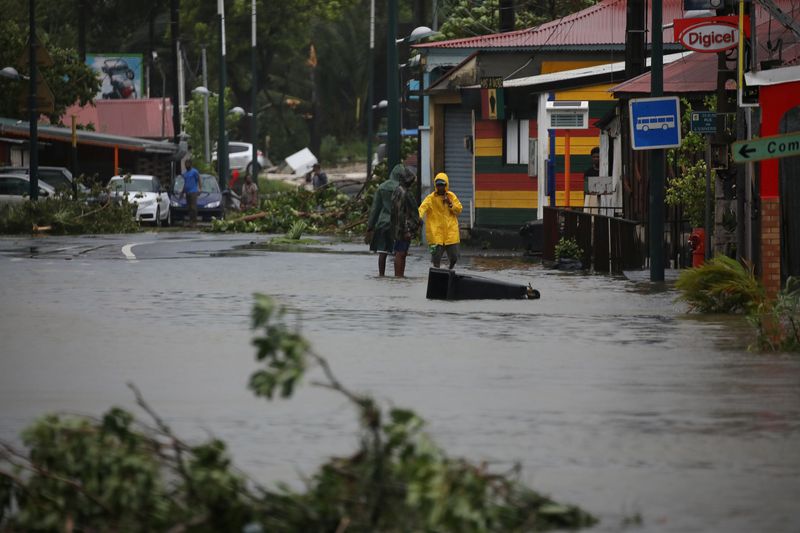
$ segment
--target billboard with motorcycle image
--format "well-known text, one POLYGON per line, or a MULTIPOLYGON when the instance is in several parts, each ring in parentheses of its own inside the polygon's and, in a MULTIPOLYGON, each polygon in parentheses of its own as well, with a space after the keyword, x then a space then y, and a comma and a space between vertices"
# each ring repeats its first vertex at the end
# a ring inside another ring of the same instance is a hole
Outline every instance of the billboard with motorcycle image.
POLYGON ((101 89, 95 99, 133 99, 142 97, 142 74, 143 56, 139 54, 112 54, 86 54, 86 64, 95 70, 101 83, 101 89))

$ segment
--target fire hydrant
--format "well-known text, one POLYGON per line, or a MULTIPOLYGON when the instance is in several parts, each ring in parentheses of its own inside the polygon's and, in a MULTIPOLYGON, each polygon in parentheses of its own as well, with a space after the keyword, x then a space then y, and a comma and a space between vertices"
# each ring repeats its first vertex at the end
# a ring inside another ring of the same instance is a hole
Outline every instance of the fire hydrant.
POLYGON ((703 265, 705 257, 705 232, 704 228, 694 228, 688 240, 688 245, 692 253, 692 268, 703 265))

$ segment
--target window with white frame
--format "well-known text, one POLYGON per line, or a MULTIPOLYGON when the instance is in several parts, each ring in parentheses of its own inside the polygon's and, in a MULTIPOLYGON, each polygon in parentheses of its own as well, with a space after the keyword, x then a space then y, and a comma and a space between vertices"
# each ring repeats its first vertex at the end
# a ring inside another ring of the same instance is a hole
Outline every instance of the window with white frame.
POLYGON ((508 119, 506 123, 505 150, 505 164, 527 164, 529 156, 528 150, 529 140, 529 120, 525 119, 508 119))

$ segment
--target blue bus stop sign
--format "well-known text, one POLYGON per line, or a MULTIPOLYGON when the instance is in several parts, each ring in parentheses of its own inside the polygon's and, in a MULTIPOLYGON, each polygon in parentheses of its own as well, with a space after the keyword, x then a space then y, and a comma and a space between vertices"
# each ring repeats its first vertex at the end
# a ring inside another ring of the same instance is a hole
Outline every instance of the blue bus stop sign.
POLYGON ((658 97, 654 98, 631 99, 629 103, 629 110, 632 144, 633 150, 672 148, 680 146, 681 138, 680 106, 678 97, 658 97))

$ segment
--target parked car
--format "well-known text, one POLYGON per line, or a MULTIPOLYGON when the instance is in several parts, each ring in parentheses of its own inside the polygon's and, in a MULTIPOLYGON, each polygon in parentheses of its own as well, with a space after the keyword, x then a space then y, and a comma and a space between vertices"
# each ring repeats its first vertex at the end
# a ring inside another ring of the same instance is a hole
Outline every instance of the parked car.
MULTIPOLYGON (((30 182, 28 176, 23 174, 0 174, 0 204, 4 205, 20 203, 29 200, 30 186, 30 182)), ((57 194, 55 189, 43 181, 39 181, 38 186, 38 194, 39 198, 44 198, 53 197, 57 194)))
MULTIPOLYGON (((38 177, 40 182, 43 181, 55 189, 60 192, 65 191, 72 192, 73 183, 74 179, 72 174, 66 167, 48 166, 38 166, 38 177)), ((28 175, 30 171, 29 167, 19 167, 0 167, 0 172, 18 174, 20 173, 28 175)), ((88 193, 89 189, 82 184, 78 184, 78 190, 84 193, 88 193)))
MULTIPOLYGON (((252 144, 241 142, 228 142, 229 170, 239 170, 246 169, 247 173, 251 171, 252 155, 252 144)), ((262 150, 257 150, 257 170, 256 174, 265 167, 266 162, 262 150)), ((212 152, 212 162, 216 162, 217 158, 216 150, 212 152)))
MULTIPOLYGON (((209 174, 201 174, 201 191, 198 197, 198 215, 203 220, 209 220, 213 217, 223 219, 227 210, 232 209, 238 210, 239 206, 238 196, 220 192, 217 177, 209 174)), ((174 177, 170 193, 170 203, 172 215, 175 220, 183 220, 188 212, 186 196, 181 197, 184 185, 184 179, 182 175, 174 177)))
POLYGON ((125 198, 129 202, 136 205, 135 219, 140 222, 152 222, 155 226, 171 225, 171 213, 169 196, 167 192, 163 191, 158 177, 150 175, 133 174, 124 176, 118 175, 112 177, 108 184, 110 198, 118 200, 125 198))

